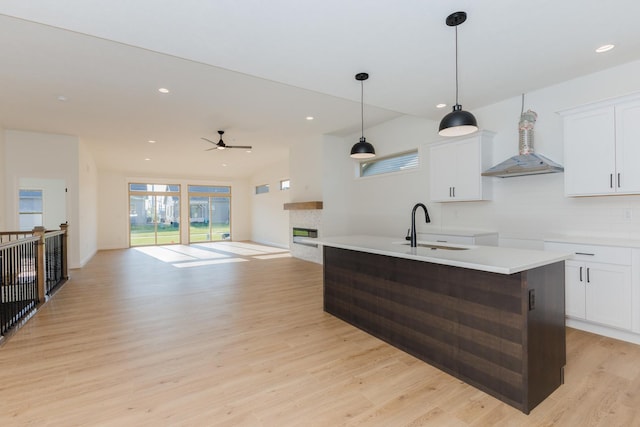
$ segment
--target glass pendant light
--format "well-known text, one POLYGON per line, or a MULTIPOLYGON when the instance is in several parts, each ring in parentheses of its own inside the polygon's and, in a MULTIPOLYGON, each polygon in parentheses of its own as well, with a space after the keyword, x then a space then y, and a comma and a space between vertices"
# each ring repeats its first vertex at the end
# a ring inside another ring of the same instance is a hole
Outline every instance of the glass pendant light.
POLYGON ((358 73, 355 77, 356 80, 360 81, 361 85, 361 127, 362 131, 360 140, 352 146, 350 157, 357 159, 365 159, 375 157, 375 151, 373 145, 366 141, 366 139, 364 136, 364 115, 363 92, 363 81, 368 79, 369 75, 366 73, 358 73))
POLYGON ((455 65, 456 103, 453 107, 453 111, 448 114, 441 120, 438 133, 442 136, 459 136, 469 134, 478 130, 477 122, 474 116, 470 112, 464 111, 458 101, 458 46, 457 27, 466 21, 467 16, 466 12, 459 11, 449 15, 446 19, 446 25, 455 27, 455 65))

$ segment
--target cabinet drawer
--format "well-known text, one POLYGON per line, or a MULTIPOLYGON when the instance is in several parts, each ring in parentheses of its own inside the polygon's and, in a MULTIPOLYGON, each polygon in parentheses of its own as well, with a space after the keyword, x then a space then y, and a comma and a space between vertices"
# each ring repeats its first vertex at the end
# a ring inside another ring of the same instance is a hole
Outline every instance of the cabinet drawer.
POLYGON ((555 242, 545 242, 545 249, 550 251, 575 253, 572 259, 582 261, 600 262, 605 263, 623 265, 631 265, 631 260, 632 248, 617 247, 593 245, 555 242))

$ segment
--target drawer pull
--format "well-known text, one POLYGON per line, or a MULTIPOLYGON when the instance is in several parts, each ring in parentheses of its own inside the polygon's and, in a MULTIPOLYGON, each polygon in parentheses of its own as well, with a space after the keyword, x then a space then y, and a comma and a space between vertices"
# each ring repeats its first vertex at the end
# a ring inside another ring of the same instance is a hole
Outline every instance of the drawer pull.
POLYGON ((447 240, 436 240, 436 242, 445 243, 447 243, 447 240))
POLYGON ((574 253, 577 255, 594 256, 596 255, 593 253, 576 252, 574 253))

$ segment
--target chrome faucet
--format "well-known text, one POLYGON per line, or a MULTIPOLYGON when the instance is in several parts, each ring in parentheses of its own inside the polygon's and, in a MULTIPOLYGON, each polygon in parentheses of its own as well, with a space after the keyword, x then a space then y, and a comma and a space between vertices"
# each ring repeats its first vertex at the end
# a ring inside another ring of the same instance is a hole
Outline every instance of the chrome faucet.
POLYGON ((430 223, 430 218, 427 209, 425 205, 421 203, 417 203, 412 210, 411 219, 410 242, 411 240, 410 247, 417 247, 417 236, 415 222, 416 211, 418 207, 422 207, 425 213, 425 217, 426 223, 430 223))

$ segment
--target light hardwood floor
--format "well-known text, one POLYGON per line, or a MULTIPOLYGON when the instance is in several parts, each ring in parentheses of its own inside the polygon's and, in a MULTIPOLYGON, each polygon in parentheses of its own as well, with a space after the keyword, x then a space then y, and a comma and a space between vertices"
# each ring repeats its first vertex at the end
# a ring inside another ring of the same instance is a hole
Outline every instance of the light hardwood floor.
POLYGON ((83 269, 71 271, 71 280, 28 322, 0 348, 0 426, 326 426, 640 426, 640 346, 568 329, 565 383, 527 416, 509 406, 323 312, 321 265, 272 254, 261 260, 244 251, 242 255, 219 251, 228 258, 218 258, 212 247, 202 249, 213 254, 203 265, 162 261, 134 249, 99 252, 83 269))

